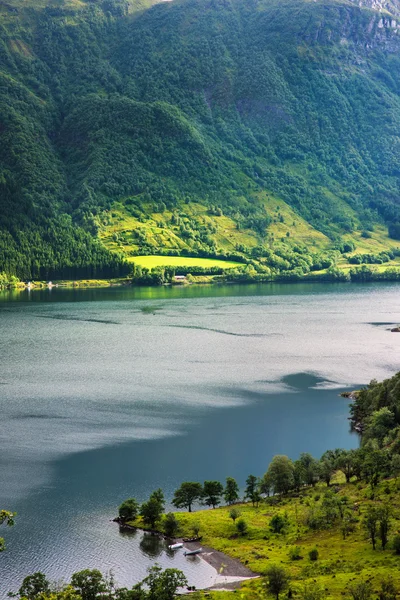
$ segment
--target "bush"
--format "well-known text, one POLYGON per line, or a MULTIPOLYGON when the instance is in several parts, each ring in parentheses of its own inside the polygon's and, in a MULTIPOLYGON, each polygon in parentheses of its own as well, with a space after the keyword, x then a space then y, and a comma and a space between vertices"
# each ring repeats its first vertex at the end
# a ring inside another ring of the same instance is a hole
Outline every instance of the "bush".
POLYGON ((286 525, 286 521, 284 517, 281 515, 277 514, 271 519, 270 524, 270 528, 273 532, 278 534, 282 533, 286 525))
POLYGON ((311 561, 315 561, 318 560, 319 556, 319 553, 317 548, 314 548, 309 551, 309 558, 311 561))
POLYGON ((246 534, 248 530, 248 526, 245 520, 241 518, 241 519, 238 520, 236 524, 236 528, 238 532, 240 535, 244 535, 246 534))
POLYGON ((242 515, 241 514, 240 510, 236 509, 237 508, 232 508, 229 513, 230 518, 235 522, 237 518, 238 518, 242 515))
POLYGON ((392 543, 395 554, 400 555, 400 536, 398 533, 394 538, 392 543))
POLYGON ((300 560, 304 557, 301 556, 301 550, 299 546, 295 546, 295 547, 290 548, 289 553, 289 559, 293 561, 300 560))

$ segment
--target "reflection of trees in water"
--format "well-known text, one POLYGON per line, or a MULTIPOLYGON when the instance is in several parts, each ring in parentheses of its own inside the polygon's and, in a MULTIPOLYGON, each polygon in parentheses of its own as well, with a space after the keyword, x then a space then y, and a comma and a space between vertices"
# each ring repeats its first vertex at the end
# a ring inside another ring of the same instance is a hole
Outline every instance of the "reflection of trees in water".
POLYGON ((148 534, 144 534, 142 539, 140 542, 140 548, 143 553, 152 558, 155 558, 161 555, 165 547, 163 540, 156 535, 148 534))
POLYGON ((119 534, 121 537, 128 538, 134 538, 137 536, 138 530, 136 529, 128 529, 124 527, 119 527, 119 534))

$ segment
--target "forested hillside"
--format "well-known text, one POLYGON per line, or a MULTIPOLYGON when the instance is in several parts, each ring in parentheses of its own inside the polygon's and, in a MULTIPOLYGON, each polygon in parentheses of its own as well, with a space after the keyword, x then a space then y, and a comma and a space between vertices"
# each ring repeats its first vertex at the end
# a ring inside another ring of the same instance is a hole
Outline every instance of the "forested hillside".
POLYGON ((0 3, 0 271, 23 278, 113 276, 130 270, 124 259, 140 254, 161 254, 220 257, 258 264, 261 271, 305 273, 347 264, 395 264, 400 238, 400 26, 397 22, 398 0, 379 10, 345 1, 265 0, 177 0, 155 4, 122 0, 7 0, 0 3))

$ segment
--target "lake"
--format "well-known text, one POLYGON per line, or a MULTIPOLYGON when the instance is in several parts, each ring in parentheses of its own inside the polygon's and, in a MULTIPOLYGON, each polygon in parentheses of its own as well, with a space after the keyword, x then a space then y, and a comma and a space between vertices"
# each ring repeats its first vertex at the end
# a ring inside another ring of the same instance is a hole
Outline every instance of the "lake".
POLYGON ((202 586, 214 584, 217 573, 203 561, 170 556, 161 542, 141 533, 123 535, 112 521, 122 500, 131 496, 144 501, 153 490, 161 486, 169 502, 181 481, 236 478, 242 488, 248 474, 263 475, 273 454, 284 453, 295 459, 304 450, 318 457, 328 448, 356 448, 359 438, 349 432, 348 401, 339 396, 340 391, 392 376, 399 368, 400 336, 390 332, 390 323, 400 323, 399 284, 376 284, 330 284, 190 286, 156 288, 58 289, 0 293, 0 507, 18 511, 15 528, 0 531, 6 538, 8 550, 0 555, 0 598, 18 588, 24 576, 41 569, 51 580, 68 579, 74 571, 86 568, 112 569, 119 584, 129 586, 146 576, 146 568, 155 562, 184 569, 191 585, 202 586))

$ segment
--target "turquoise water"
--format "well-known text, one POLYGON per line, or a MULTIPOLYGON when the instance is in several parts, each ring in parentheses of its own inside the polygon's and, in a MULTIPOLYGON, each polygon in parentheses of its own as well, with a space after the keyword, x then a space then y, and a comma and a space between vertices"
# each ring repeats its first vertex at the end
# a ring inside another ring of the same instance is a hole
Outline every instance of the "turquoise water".
POLYGON ((391 323, 400 323, 399 285, 296 284, 287 285, 151 288, 119 288, 96 290, 49 290, 0 294, 0 412, 0 506, 19 511, 15 528, 4 532, 9 549, 0 556, 0 597, 17 588, 25 575, 41 569, 52 579, 69 578, 74 571, 87 567, 113 571, 120 585, 130 585, 146 576, 146 568, 154 562, 184 569, 192 585, 214 584, 216 572, 201 560, 169 555, 162 544, 141 534, 122 535, 112 520, 119 503, 129 495, 143 501, 154 488, 162 487, 169 501, 175 488, 184 480, 225 479, 227 475, 237 478, 241 486, 249 474, 263 475, 273 454, 284 453, 294 458, 304 450, 318 456, 329 447, 355 447, 359 441, 348 429, 348 401, 338 396, 340 391, 391 375, 399 369, 399 337, 389 331, 391 323))

